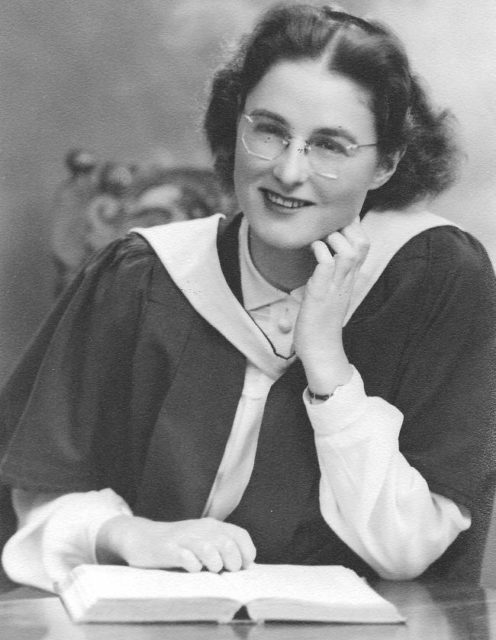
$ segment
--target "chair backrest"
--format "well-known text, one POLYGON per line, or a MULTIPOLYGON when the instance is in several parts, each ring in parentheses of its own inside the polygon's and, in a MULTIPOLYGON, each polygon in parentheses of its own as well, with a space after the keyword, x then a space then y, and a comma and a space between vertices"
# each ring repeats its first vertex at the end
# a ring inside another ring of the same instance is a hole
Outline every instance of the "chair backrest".
POLYGON ((55 192, 52 205, 51 251, 56 271, 55 295, 58 295, 92 253, 102 248, 112 241, 123 236, 133 227, 148 227, 193 218, 205 217, 214 213, 233 214, 236 207, 235 198, 223 192, 212 169, 189 166, 163 166, 101 160, 82 150, 72 150, 66 155, 65 162, 69 174, 62 179, 55 192))

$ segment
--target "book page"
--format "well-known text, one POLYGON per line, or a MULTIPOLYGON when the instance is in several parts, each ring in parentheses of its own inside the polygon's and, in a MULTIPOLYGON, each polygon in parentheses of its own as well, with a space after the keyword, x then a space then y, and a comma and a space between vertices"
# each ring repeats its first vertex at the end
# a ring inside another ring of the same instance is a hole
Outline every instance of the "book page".
POLYGON ((232 600, 237 598, 231 586, 217 574, 205 571, 197 573, 189 573, 180 571, 141 569, 124 566, 100 565, 81 565, 72 571, 73 580, 77 580, 84 591, 90 593, 93 600, 100 599, 124 599, 147 598, 151 599, 184 598, 192 599, 201 598, 224 598, 232 600))
POLYGON ((262 565, 254 565, 246 570, 234 573, 222 573, 223 579, 231 584, 233 592, 245 603, 255 599, 266 598, 274 598, 327 603, 354 603, 358 606, 373 603, 380 603, 383 599, 362 579, 353 571, 341 566, 262 565))

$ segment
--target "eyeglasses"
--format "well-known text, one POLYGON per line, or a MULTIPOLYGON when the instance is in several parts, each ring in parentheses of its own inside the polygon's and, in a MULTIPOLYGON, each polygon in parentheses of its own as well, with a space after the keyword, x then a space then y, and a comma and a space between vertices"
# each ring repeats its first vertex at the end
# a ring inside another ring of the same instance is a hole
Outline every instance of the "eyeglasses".
POLYGON ((315 173, 326 178, 333 179, 338 179, 339 169, 345 160, 355 156, 361 148, 377 146, 377 143, 361 144, 350 143, 337 136, 326 133, 317 133, 308 141, 291 135, 281 123, 267 116, 243 114, 243 119, 241 129, 241 140, 247 153, 263 160, 272 161, 280 156, 293 140, 298 141, 298 150, 308 156, 310 165, 315 173))

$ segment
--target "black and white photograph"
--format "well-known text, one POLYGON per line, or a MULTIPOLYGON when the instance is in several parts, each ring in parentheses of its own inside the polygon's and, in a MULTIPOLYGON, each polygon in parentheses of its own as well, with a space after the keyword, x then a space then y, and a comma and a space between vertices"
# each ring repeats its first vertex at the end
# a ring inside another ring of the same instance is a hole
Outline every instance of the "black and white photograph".
POLYGON ((496 7, 494 0, 341 0, 337 3, 312 0, 21 0, 0 3, 0 611, 1 640, 326 640, 493 640, 496 636, 496 7))

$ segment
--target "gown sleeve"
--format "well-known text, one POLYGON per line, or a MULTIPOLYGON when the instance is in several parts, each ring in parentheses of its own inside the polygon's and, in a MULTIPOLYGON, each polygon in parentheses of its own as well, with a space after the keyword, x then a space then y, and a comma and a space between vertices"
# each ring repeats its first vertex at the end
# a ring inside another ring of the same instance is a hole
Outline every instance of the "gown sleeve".
MULTIPOLYGON (((386 276, 398 302, 411 297, 412 313, 402 312, 402 304, 395 304, 395 323, 408 325, 408 334, 392 374, 392 389, 386 398, 364 391, 363 382, 355 372, 356 380, 323 404, 307 407, 316 435, 316 444, 322 473, 320 498, 322 514, 332 528, 384 578, 412 578, 426 570, 473 521, 470 530, 460 535, 455 546, 461 547, 468 536, 472 537, 471 547, 482 549, 489 518, 496 469, 494 431, 496 376, 496 290, 493 270, 483 249, 472 237, 458 230, 443 232, 431 232, 418 239, 399 256, 386 276), (405 264, 410 266, 411 280, 405 277, 405 264)), ((365 387, 373 388, 368 375, 365 387)))
POLYGON ((109 406, 123 415, 111 417, 125 421, 131 382, 130 374, 136 335, 147 296, 147 290, 155 263, 153 251, 139 236, 131 235, 110 245, 85 266, 61 297, 31 342, 0 395, 0 479, 4 484, 42 492, 68 492, 104 489, 99 461, 100 433, 105 430, 106 412, 109 406))

